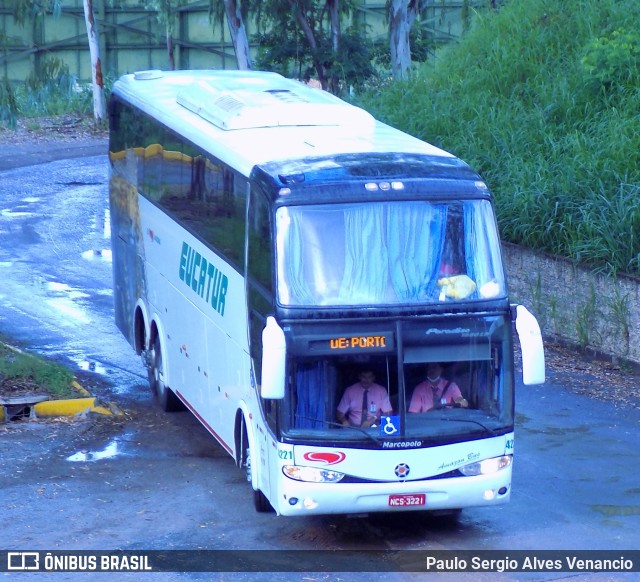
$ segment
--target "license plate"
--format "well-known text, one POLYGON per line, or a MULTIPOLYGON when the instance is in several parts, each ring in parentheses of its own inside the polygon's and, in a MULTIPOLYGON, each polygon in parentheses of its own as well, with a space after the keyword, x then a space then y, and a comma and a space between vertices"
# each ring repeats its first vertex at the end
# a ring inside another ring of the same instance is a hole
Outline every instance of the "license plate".
POLYGON ((424 506, 426 502, 426 494, 394 494, 389 496, 388 501, 388 505, 391 507, 403 507, 420 506, 424 506))

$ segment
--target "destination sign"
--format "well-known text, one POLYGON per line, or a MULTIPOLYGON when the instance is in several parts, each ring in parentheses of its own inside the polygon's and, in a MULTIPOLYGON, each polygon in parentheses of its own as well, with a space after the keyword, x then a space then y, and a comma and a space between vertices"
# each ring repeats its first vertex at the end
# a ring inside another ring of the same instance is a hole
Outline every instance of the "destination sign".
POLYGON ((382 332, 363 335, 348 334, 322 338, 315 338, 309 341, 309 347, 311 352, 318 353, 343 353, 366 352, 384 352, 394 350, 394 340, 393 333, 389 332, 382 332))

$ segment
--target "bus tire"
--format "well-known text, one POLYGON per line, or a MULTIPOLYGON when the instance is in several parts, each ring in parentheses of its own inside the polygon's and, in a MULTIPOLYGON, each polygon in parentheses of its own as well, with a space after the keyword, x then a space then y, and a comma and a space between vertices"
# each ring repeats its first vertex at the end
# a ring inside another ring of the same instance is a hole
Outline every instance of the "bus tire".
MULTIPOLYGON (((260 489, 253 490, 253 498, 255 510, 260 513, 265 513, 273 511, 273 508, 267 498, 260 489)), ((251 486, 252 481, 251 468, 251 448, 249 445, 245 426, 243 426, 243 442, 246 448, 245 451, 245 464, 247 480, 251 486)))
POLYGON ((257 512, 262 513, 267 513, 273 511, 272 507, 265 495, 259 489, 254 491, 254 506, 257 512))
POLYGON ((180 401, 173 391, 166 385, 160 341, 159 337, 155 337, 153 345, 151 364, 148 370, 149 383, 154 397, 163 411, 168 412, 178 411, 182 408, 180 401))

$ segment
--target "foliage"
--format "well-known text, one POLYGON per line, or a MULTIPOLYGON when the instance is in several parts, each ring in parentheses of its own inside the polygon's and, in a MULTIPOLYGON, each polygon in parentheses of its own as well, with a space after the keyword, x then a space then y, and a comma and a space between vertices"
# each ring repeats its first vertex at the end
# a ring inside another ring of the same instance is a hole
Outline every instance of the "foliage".
POLYGON ((278 71, 289 76, 307 80, 315 78, 327 89, 338 94, 360 85, 375 72, 372 63, 372 43, 367 39, 363 28, 353 25, 345 31, 340 30, 339 22, 332 22, 331 13, 339 14, 344 22, 348 21, 355 4, 353 0, 319 0, 290 0, 283 2, 276 0, 269 0, 256 6, 256 18, 266 29, 253 36, 252 40, 258 44, 258 54, 255 62, 257 68, 278 71))
POLYGON ((92 97, 91 88, 79 86, 75 77, 69 73, 68 67, 61 59, 51 58, 42 63, 39 76, 33 73, 26 79, 24 86, 16 88, 16 93, 21 104, 20 109, 21 114, 28 117, 43 115, 57 115, 69 112, 87 113, 92 111, 92 97))
MULTIPOLYGON (((422 63, 433 57, 438 46, 434 36, 420 21, 416 20, 413 25, 410 32, 410 47, 412 63, 422 63)), ((379 75, 384 76, 391 73, 391 58, 389 48, 389 41, 387 37, 374 40, 372 46, 372 62, 377 74, 368 79, 369 82, 376 81, 375 76, 379 75)))
POLYGON ((318 44, 316 50, 311 50, 294 22, 289 22, 286 27, 256 35, 254 40, 260 45, 255 63, 257 69, 277 71, 285 76, 308 81, 315 77, 314 58, 323 63, 328 77, 338 77, 340 87, 345 90, 351 87, 360 87, 376 73, 372 65, 373 47, 359 30, 352 28, 341 34, 339 52, 333 53, 330 37, 324 31, 317 36, 318 44))
MULTIPOLYGON (((42 63, 40 75, 31 74, 22 84, 11 85, 7 79, 0 81, 0 127, 15 129, 18 117, 31 117, 63 115, 71 113, 90 116, 92 112, 92 91, 90 85, 79 85, 75 76, 71 75, 67 66, 61 59, 50 58, 42 63)), ((112 77, 105 77, 104 82, 105 96, 108 98, 113 82, 112 77)))
POLYGON ((359 103, 383 120, 458 155, 479 170, 493 191, 503 239, 576 260, 599 270, 640 275, 640 134, 637 121, 640 110, 640 83, 637 23, 640 19, 640 4, 632 0, 529 0, 525 2, 513 1, 503 4, 498 11, 479 12, 470 31, 457 43, 439 51, 436 58, 421 66, 412 80, 378 86, 359 96, 359 103))
POLYGON ((589 43, 581 60, 583 66, 587 74, 601 86, 607 90, 613 88, 638 85, 640 80, 640 34, 636 30, 630 31, 619 27, 609 34, 596 38, 589 43))
POLYGON ((58 397, 69 396, 72 392, 73 373, 66 367, 21 351, 16 350, 0 342, 0 385, 4 383, 11 384, 18 381, 22 384, 45 390, 58 397))
POLYGON ((60 14, 62 6, 62 0, 15 0, 15 5, 13 11, 13 15, 16 22, 23 25, 29 20, 43 15, 49 12, 57 16, 60 14))
POLYGON ((7 127, 13 129, 16 127, 19 108, 15 92, 12 87, 7 78, 5 77, 0 83, 0 127, 7 127))

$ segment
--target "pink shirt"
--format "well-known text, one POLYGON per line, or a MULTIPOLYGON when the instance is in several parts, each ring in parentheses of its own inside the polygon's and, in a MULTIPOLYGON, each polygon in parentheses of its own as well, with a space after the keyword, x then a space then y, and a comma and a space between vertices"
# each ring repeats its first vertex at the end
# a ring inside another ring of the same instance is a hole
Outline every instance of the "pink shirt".
MULTIPOLYGON (((415 413, 428 411, 434 407, 434 392, 431 382, 425 381, 417 385, 414 390, 409 407, 409 412, 415 413)), ((459 387, 453 382, 451 382, 445 393, 446 404, 451 405, 456 400, 462 397, 459 387)), ((440 400, 441 400, 443 391, 448 381, 442 378, 440 378, 436 385, 435 396, 436 406, 441 406, 440 400)))
MULTIPOLYGON (((362 423, 362 408, 364 389, 360 383, 347 387, 336 409, 345 415, 350 423, 355 426, 360 426, 362 423)), ((387 390, 383 387, 375 383, 368 387, 368 396, 367 419, 376 417, 383 412, 387 413, 391 411, 392 407, 388 397, 387 390)))

